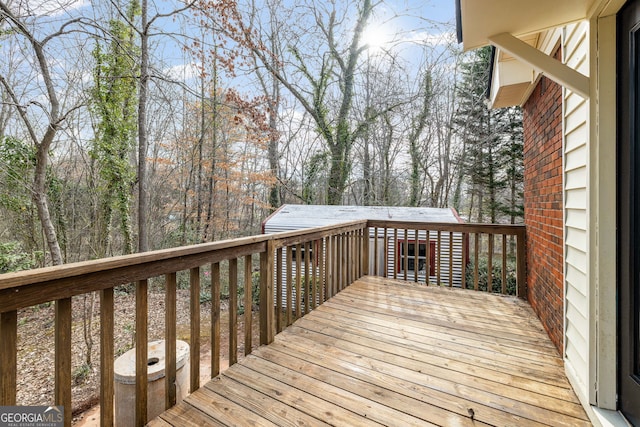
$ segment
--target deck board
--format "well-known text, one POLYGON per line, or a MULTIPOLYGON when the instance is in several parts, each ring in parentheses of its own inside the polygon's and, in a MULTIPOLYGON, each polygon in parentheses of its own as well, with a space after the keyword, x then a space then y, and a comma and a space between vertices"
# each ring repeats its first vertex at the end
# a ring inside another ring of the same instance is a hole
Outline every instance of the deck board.
POLYGON ((272 344, 261 347, 152 422, 152 425, 347 425, 484 426, 493 425, 544 426, 574 426, 591 425, 565 376, 562 361, 528 304, 515 298, 465 290, 427 286, 376 277, 366 277, 359 280, 276 336, 272 344))

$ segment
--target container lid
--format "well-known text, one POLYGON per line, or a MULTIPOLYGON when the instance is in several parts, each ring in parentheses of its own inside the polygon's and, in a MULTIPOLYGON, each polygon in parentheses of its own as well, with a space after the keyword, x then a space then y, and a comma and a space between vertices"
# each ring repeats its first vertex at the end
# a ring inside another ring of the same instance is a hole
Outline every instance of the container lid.
MULTIPOLYGON (((165 340, 157 340, 148 342, 148 359, 147 363, 148 369, 148 383, 159 379, 165 377, 166 356, 165 353, 165 340)), ((136 380, 136 349, 134 348, 117 358, 114 365, 115 381, 124 384, 135 384, 136 380)), ((176 371, 184 366, 189 358, 189 346, 186 342, 178 340, 176 343, 176 371)))

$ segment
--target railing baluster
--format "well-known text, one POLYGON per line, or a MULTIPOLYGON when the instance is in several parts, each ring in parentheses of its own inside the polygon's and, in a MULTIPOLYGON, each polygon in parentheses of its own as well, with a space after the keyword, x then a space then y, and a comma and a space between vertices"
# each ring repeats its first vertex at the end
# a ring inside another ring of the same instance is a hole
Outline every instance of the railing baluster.
POLYGON ((114 345, 114 293, 113 288, 106 288, 100 292, 100 382, 101 386, 100 395, 100 419, 101 425, 112 425, 114 422, 114 345))
POLYGON ((17 358, 17 311, 13 310, 8 312, 0 313, 0 341, 3 345, 0 345, 0 406, 14 406, 16 402, 17 372, 16 374, 17 358))
POLYGON ((261 345, 266 345, 272 343, 274 336, 274 326, 273 317, 274 313, 273 306, 273 275, 274 253, 274 245, 273 241, 268 241, 266 251, 261 253, 260 258, 260 272, 261 276, 260 285, 260 341, 261 345))
POLYGON ((309 268, 309 262, 311 258, 311 248, 308 241, 304 245, 304 314, 309 313, 309 308, 311 305, 311 298, 313 297, 311 294, 311 272, 309 268))
POLYGON ((334 271, 335 275, 334 280, 334 288, 333 295, 335 296, 340 290, 340 283, 342 279, 342 252, 343 248, 342 243, 342 234, 338 234, 334 236, 335 242, 335 251, 334 255, 335 259, 334 271))
POLYGON ((393 262, 394 260, 393 271, 393 279, 397 279, 397 274, 398 270, 401 266, 399 255, 400 249, 400 244, 398 241, 398 229, 394 227, 393 232, 393 249, 394 255, 393 262))
POLYGON ((488 234, 488 254, 487 277, 487 292, 492 293, 493 291, 493 273, 492 269, 493 265, 494 238, 494 234, 488 234))
POLYGON ((431 268, 430 269, 431 263, 431 247, 430 232, 427 228, 425 231, 425 269, 425 282, 428 286, 430 284, 431 268))
POLYGON ((283 309, 282 305, 283 293, 282 272, 283 256, 283 248, 279 247, 276 251, 276 261, 275 268, 276 288, 276 330, 280 333, 283 329, 283 309))
POLYGON ((517 296, 521 298, 526 298, 526 251, 525 232, 523 228, 517 232, 517 249, 516 257, 517 269, 516 273, 517 275, 517 296))
POLYGON ((176 379, 176 371, 177 367, 176 354, 176 313, 177 315, 176 301, 177 276, 175 272, 165 275, 165 358, 165 408, 167 409, 175 405, 177 400, 176 379))
POLYGON ((352 259, 351 268, 352 272, 349 284, 353 283, 359 277, 361 264, 361 254, 360 250, 361 246, 360 237, 360 230, 352 231, 352 248, 353 250, 352 255, 352 259))
POLYGON ((330 299, 333 295, 333 291, 334 271, 335 263, 334 256, 335 252, 334 235, 327 236, 325 248, 327 263, 325 272, 326 276, 326 300, 330 299))
POLYGON ((343 279, 342 275, 343 271, 342 259, 343 247, 343 234, 339 234, 335 236, 336 240, 336 255, 335 253, 336 260, 335 273, 336 271, 334 286, 334 296, 340 291, 341 287, 341 283, 343 279))
POLYGON ((344 269, 344 278, 341 283, 341 291, 345 288, 350 281, 351 274, 352 268, 352 263, 347 261, 352 257, 351 243, 352 244, 351 232, 346 232, 344 238, 344 247, 345 249, 342 255, 342 262, 344 269))
POLYGON ((320 261, 319 272, 320 298, 320 305, 326 301, 326 267, 327 257, 325 251, 325 238, 319 239, 319 247, 320 245, 319 251, 320 261))
POLYGON ((502 236, 502 281, 502 295, 507 294, 507 241, 507 237, 504 233, 502 236))
POLYGON ((347 237, 346 233, 339 235, 339 244, 340 248, 339 257, 339 279, 337 283, 337 291, 339 292, 343 289, 344 283, 346 280, 347 275, 345 267, 345 262, 347 243, 347 237))
POLYGON ((229 260, 229 306, 228 313, 229 317, 228 330, 229 334, 228 338, 229 342, 228 351, 229 359, 229 367, 237 363, 237 310, 238 300, 237 296, 238 290, 238 261, 236 257, 229 260))
POLYGON ((441 285, 441 267, 442 269, 441 260, 441 251, 442 245, 441 233, 440 229, 437 233, 436 259, 435 265, 436 271, 436 279, 437 285, 441 285))
MULTIPOLYGON (((247 254, 244 258, 244 270, 245 268, 244 277, 244 330, 245 334, 244 352, 245 356, 250 354, 252 351, 252 308, 253 304, 252 285, 252 256, 247 254)), ((279 288, 281 291, 282 287, 282 279, 280 279, 279 288)), ((280 253, 280 257, 282 258, 282 253, 280 253)), ((281 266, 282 259, 280 263, 281 266)))
POLYGON ((343 234, 339 234, 335 236, 336 240, 336 274, 334 286, 335 286, 334 291, 334 295, 336 295, 340 292, 341 288, 341 283, 343 279, 343 270, 342 257, 344 247, 343 246, 343 234))
POLYGON ((190 353, 190 393, 194 392, 199 388, 200 360, 200 268, 196 267, 190 269, 190 353))
POLYGON ((417 230, 413 230, 414 241, 413 248, 413 281, 418 283, 418 274, 420 271, 420 234, 417 230))
POLYGON ((347 243, 347 257, 345 260, 347 267, 347 279, 344 284, 344 288, 345 288, 352 283, 354 278, 355 272, 355 262, 350 262, 346 260, 353 260, 357 259, 357 255, 355 249, 355 243, 356 237, 354 231, 348 232, 347 243))
POLYGON ((388 232, 388 228, 386 227, 384 228, 383 237, 383 250, 384 256, 383 277, 387 278, 388 276, 389 260, 389 251, 388 232))
POLYGON ((478 291, 479 285, 479 268, 478 264, 479 260, 479 245, 480 233, 475 233, 474 246, 475 244, 474 250, 475 248, 474 255, 474 290, 478 291))
POLYGON ((72 303, 71 298, 56 300, 55 314, 55 404, 64 406, 65 427, 71 425, 71 357, 71 335, 72 313, 72 303))
MULTIPOLYGON (((357 270, 356 280, 362 277, 365 273, 365 229, 361 229, 357 232, 359 237, 357 242, 358 254, 358 261, 357 266, 358 272, 357 270)), ((366 259, 368 265, 368 257, 369 255, 367 251, 366 259)))
POLYGON ((295 311, 295 318, 297 319, 301 317, 302 306, 302 286, 301 267, 302 263, 301 256, 302 256, 301 245, 297 243, 296 248, 296 279, 295 284, 296 288, 295 311))
POLYGON ((312 275, 311 286, 312 290, 311 309, 315 309, 317 305, 318 287, 317 268, 318 270, 318 255, 319 257, 318 249, 319 245, 317 240, 310 243, 314 249, 311 258, 311 263, 312 275))
POLYGON ((409 238, 408 233, 408 231, 405 227, 404 231, 403 256, 403 277, 405 281, 408 279, 408 262, 409 258, 408 249, 408 242, 409 238))
POLYGON ((339 284, 339 290, 342 291, 345 287, 348 281, 349 273, 349 264, 348 260, 350 255, 349 250, 349 233, 347 232, 341 236, 342 240, 341 263, 341 267, 342 275, 341 280, 339 284))
POLYGON ((362 254, 363 266, 361 276, 366 275, 371 275, 370 266, 370 246, 371 232, 369 227, 366 227, 363 231, 363 238, 362 243, 363 247, 362 254))
POLYGON ((380 274, 378 262, 378 248, 379 244, 378 239, 378 229, 379 228, 375 227, 373 228, 374 232, 374 236, 373 255, 373 275, 376 276, 380 274))
POLYGON ((349 285, 355 281, 359 273, 358 269, 360 257, 359 250, 359 236, 358 231, 353 231, 349 234, 351 235, 350 244, 351 249, 349 254, 353 262, 349 263, 350 267, 350 276, 347 283, 345 287, 349 285))
POLYGON ((148 404, 147 400, 148 378, 148 289, 148 280, 144 279, 137 282, 136 295, 136 388, 136 404, 135 415, 136 425, 141 426, 147 424, 147 408, 148 404))
POLYGON ((462 238, 461 242, 462 246, 462 255, 461 278, 461 289, 467 289, 466 282, 466 273, 468 253, 468 234, 462 232, 461 238, 462 238))
POLYGON ((352 231, 352 245, 353 251, 352 258, 354 262, 351 263, 352 267, 352 275, 348 284, 352 283, 360 277, 361 265, 361 234, 360 230, 352 231))
POLYGON ((220 372, 220 338, 221 334, 220 327, 220 263, 216 262, 211 264, 211 330, 211 377, 212 379, 218 376, 220 372))
POLYGON ((293 265, 292 256, 293 252, 291 246, 287 246, 286 249, 286 308, 286 322, 287 326, 292 325, 292 314, 294 309, 292 305, 293 299, 292 300, 293 288, 293 265))
POLYGON ((449 287, 453 287, 453 257, 453 232, 450 231, 449 234, 449 287))

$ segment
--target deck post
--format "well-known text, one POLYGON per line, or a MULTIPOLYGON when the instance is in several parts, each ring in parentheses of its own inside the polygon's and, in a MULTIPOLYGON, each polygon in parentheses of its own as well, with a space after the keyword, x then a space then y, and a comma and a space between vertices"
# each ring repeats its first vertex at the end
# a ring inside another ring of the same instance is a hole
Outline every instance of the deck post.
POLYGON ((14 310, 0 314, 0 342, 2 342, 2 346, 0 346, 0 406, 12 406, 16 404, 16 399, 17 377, 16 373, 17 357, 17 311, 14 310))
POLYGON ((274 253, 274 242, 271 240, 267 242, 266 251, 260 254, 260 344, 265 345, 270 344, 274 340, 273 325, 274 316, 273 291, 273 275, 274 253))
POLYGON ((526 290, 526 233, 524 228, 517 233, 517 255, 516 253, 517 261, 517 296, 523 299, 527 299, 526 290))

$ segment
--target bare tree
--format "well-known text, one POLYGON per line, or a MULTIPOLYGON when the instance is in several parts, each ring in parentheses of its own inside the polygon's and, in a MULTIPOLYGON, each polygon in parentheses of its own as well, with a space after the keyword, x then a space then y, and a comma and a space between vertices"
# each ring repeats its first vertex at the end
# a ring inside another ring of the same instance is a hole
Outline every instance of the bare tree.
POLYGON ((363 0, 357 3, 354 23, 345 19, 351 14, 338 10, 335 2, 295 6, 312 18, 310 22, 304 18, 304 25, 308 26, 297 36, 306 45, 290 44, 287 50, 291 55, 289 59, 278 58, 280 62, 273 62, 273 53, 264 48, 269 43, 247 25, 236 5, 230 5, 224 12, 235 23, 234 32, 229 35, 252 49, 262 64, 298 101, 313 120, 330 153, 330 165, 327 200, 329 204, 340 204, 347 185, 350 169, 350 155, 355 140, 369 123, 353 123, 352 108, 360 56, 366 48, 361 42, 361 37, 375 6, 371 0, 363 0), (283 61, 291 61, 287 64, 295 71, 290 76, 285 67, 274 66, 283 61), (345 26, 349 27, 350 31, 344 31, 345 26))
POLYGON ((34 202, 37 208, 39 218, 53 264, 58 265, 64 262, 55 226, 52 220, 47 193, 47 183, 46 179, 50 150, 58 132, 67 118, 79 105, 73 105, 63 109, 51 70, 52 57, 47 53, 46 48, 49 43, 73 31, 74 25, 79 23, 82 19, 74 18, 62 23, 57 30, 39 39, 20 16, 18 11, 12 10, 5 1, 0 1, 0 17, 6 20, 16 37, 23 37, 29 45, 33 55, 33 65, 37 70, 38 75, 45 87, 44 97, 46 104, 40 101, 41 98, 25 99, 20 99, 10 83, 7 76, 0 74, 0 83, 4 88, 6 95, 16 110, 26 130, 28 137, 36 148, 35 169, 33 186, 32 190, 34 202), (35 116, 45 119, 44 131, 39 131, 40 127, 35 116), (30 115, 29 109, 35 107, 41 109, 43 114, 30 115))

